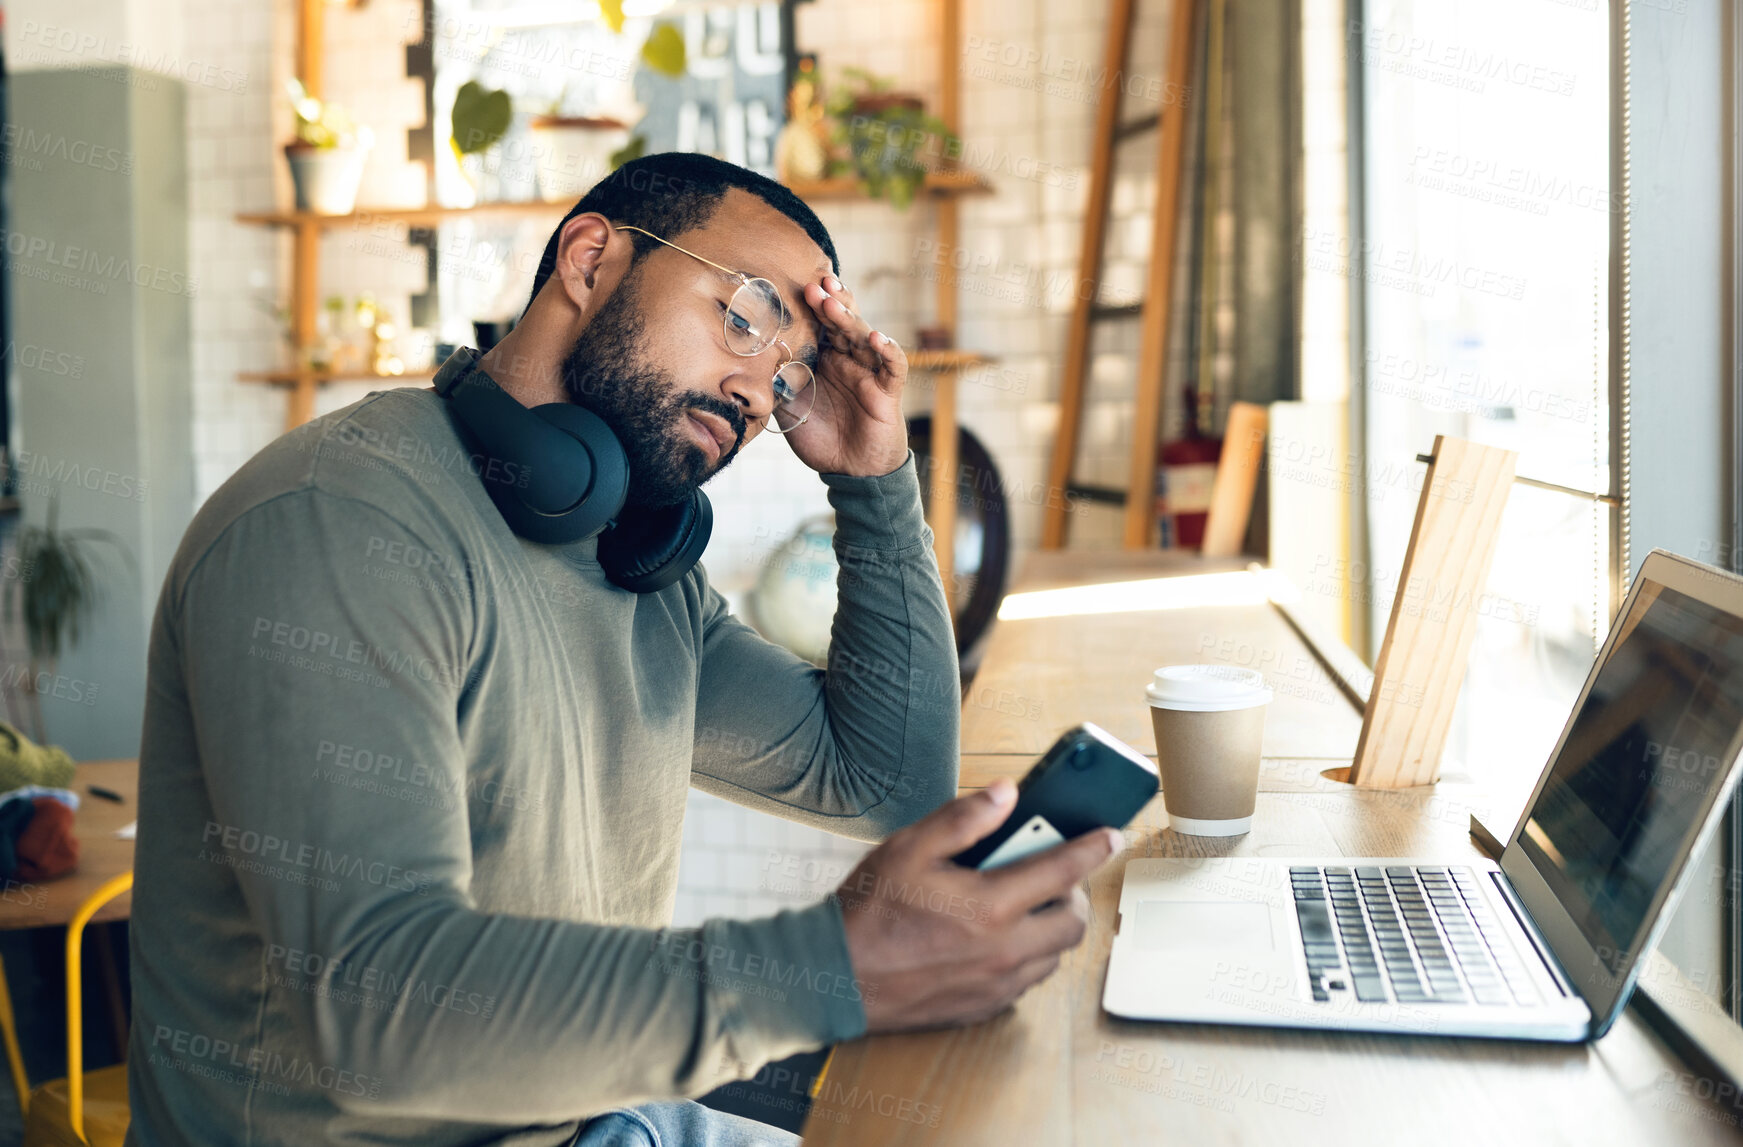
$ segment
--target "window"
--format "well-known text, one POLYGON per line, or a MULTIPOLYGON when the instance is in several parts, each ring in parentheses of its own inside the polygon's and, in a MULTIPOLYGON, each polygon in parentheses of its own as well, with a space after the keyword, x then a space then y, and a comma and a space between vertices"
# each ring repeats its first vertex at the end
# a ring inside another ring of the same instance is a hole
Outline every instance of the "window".
POLYGON ((1348 28, 1347 49, 1359 63, 1364 97, 1363 361, 1361 373, 1370 634, 1384 633, 1415 509, 1425 455, 1437 432, 1518 451, 1518 475, 1564 490, 1516 483, 1508 502, 1487 596, 1471 606, 1479 614, 1470 663, 1448 744, 1448 766, 1505 792, 1534 780, 1559 734, 1611 616, 1612 527, 1619 509, 1596 499, 1609 494, 1612 417, 1608 402, 1609 178, 1609 22, 1600 4, 1519 4, 1513 0, 1373 0, 1348 28))

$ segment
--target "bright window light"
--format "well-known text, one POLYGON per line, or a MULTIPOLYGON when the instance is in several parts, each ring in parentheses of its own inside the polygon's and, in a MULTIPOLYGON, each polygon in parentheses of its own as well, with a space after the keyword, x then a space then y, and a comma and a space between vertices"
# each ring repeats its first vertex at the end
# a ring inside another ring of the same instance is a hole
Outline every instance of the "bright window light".
POLYGON ((1002 620, 1020 620, 1050 617, 1266 604, 1271 600, 1288 601, 1298 599, 1300 593, 1287 578, 1273 570, 1251 570, 1122 581, 1013 594, 1006 596, 997 616, 1002 620))

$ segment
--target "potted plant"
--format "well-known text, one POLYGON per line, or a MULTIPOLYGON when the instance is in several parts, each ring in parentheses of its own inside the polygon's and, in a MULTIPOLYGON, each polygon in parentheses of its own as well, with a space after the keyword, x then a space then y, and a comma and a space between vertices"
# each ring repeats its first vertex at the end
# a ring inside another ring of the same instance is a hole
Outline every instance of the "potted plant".
POLYGON ((45 675, 53 679, 61 652, 75 644, 100 595, 88 543, 99 540, 113 545, 131 567, 131 555, 113 532, 94 528, 57 529, 59 491, 50 499, 45 526, 24 526, 18 536, 17 550, 19 577, 6 583, 4 598, 7 614, 21 616, 28 650, 28 678, 16 684, 27 696, 32 738, 45 744, 47 736, 38 697, 37 682, 45 675))
POLYGON ((296 139, 284 147, 294 183, 297 210, 333 215, 349 214, 354 208, 367 154, 374 141, 370 127, 355 124, 343 107, 310 96, 300 80, 292 77, 286 85, 297 116, 296 139))
POLYGON ((923 101, 918 96, 892 90, 892 82, 857 68, 845 68, 842 73, 849 85, 836 85, 826 104, 834 123, 834 141, 846 156, 835 165, 857 176, 868 193, 875 198, 886 198, 895 208, 906 209, 923 183, 929 167, 919 154, 923 148, 942 156, 954 155, 958 141, 941 120, 925 113, 923 101))

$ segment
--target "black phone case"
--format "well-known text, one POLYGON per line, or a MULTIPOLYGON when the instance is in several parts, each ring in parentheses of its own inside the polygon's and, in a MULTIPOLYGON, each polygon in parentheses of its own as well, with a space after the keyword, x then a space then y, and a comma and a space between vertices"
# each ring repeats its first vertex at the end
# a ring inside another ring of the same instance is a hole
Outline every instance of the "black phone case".
POLYGON ((1097 726, 1086 722, 1064 733, 1019 781, 1017 801, 1007 819, 996 831, 952 858, 959 864, 977 868, 1038 816, 1043 818, 1062 839, 1069 840, 1098 827, 1124 828, 1159 790, 1159 777, 1154 762, 1097 726))

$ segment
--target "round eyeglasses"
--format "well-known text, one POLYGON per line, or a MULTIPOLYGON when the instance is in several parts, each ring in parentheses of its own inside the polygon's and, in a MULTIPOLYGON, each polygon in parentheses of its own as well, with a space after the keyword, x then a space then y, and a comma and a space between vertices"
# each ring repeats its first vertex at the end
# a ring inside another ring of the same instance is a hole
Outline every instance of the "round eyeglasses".
POLYGON ((638 227, 620 224, 618 229, 640 233, 737 279, 739 284, 724 307, 723 334, 727 349, 742 357, 753 357, 778 344, 784 356, 772 379, 774 406, 766 427, 783 435, 805 422, 813 409, 817 390, 814 373, 807 364, 794 358, 787 343, 777 336, 789 323, 789 314, 778 289, 770 280, 726 268, 638 227))

